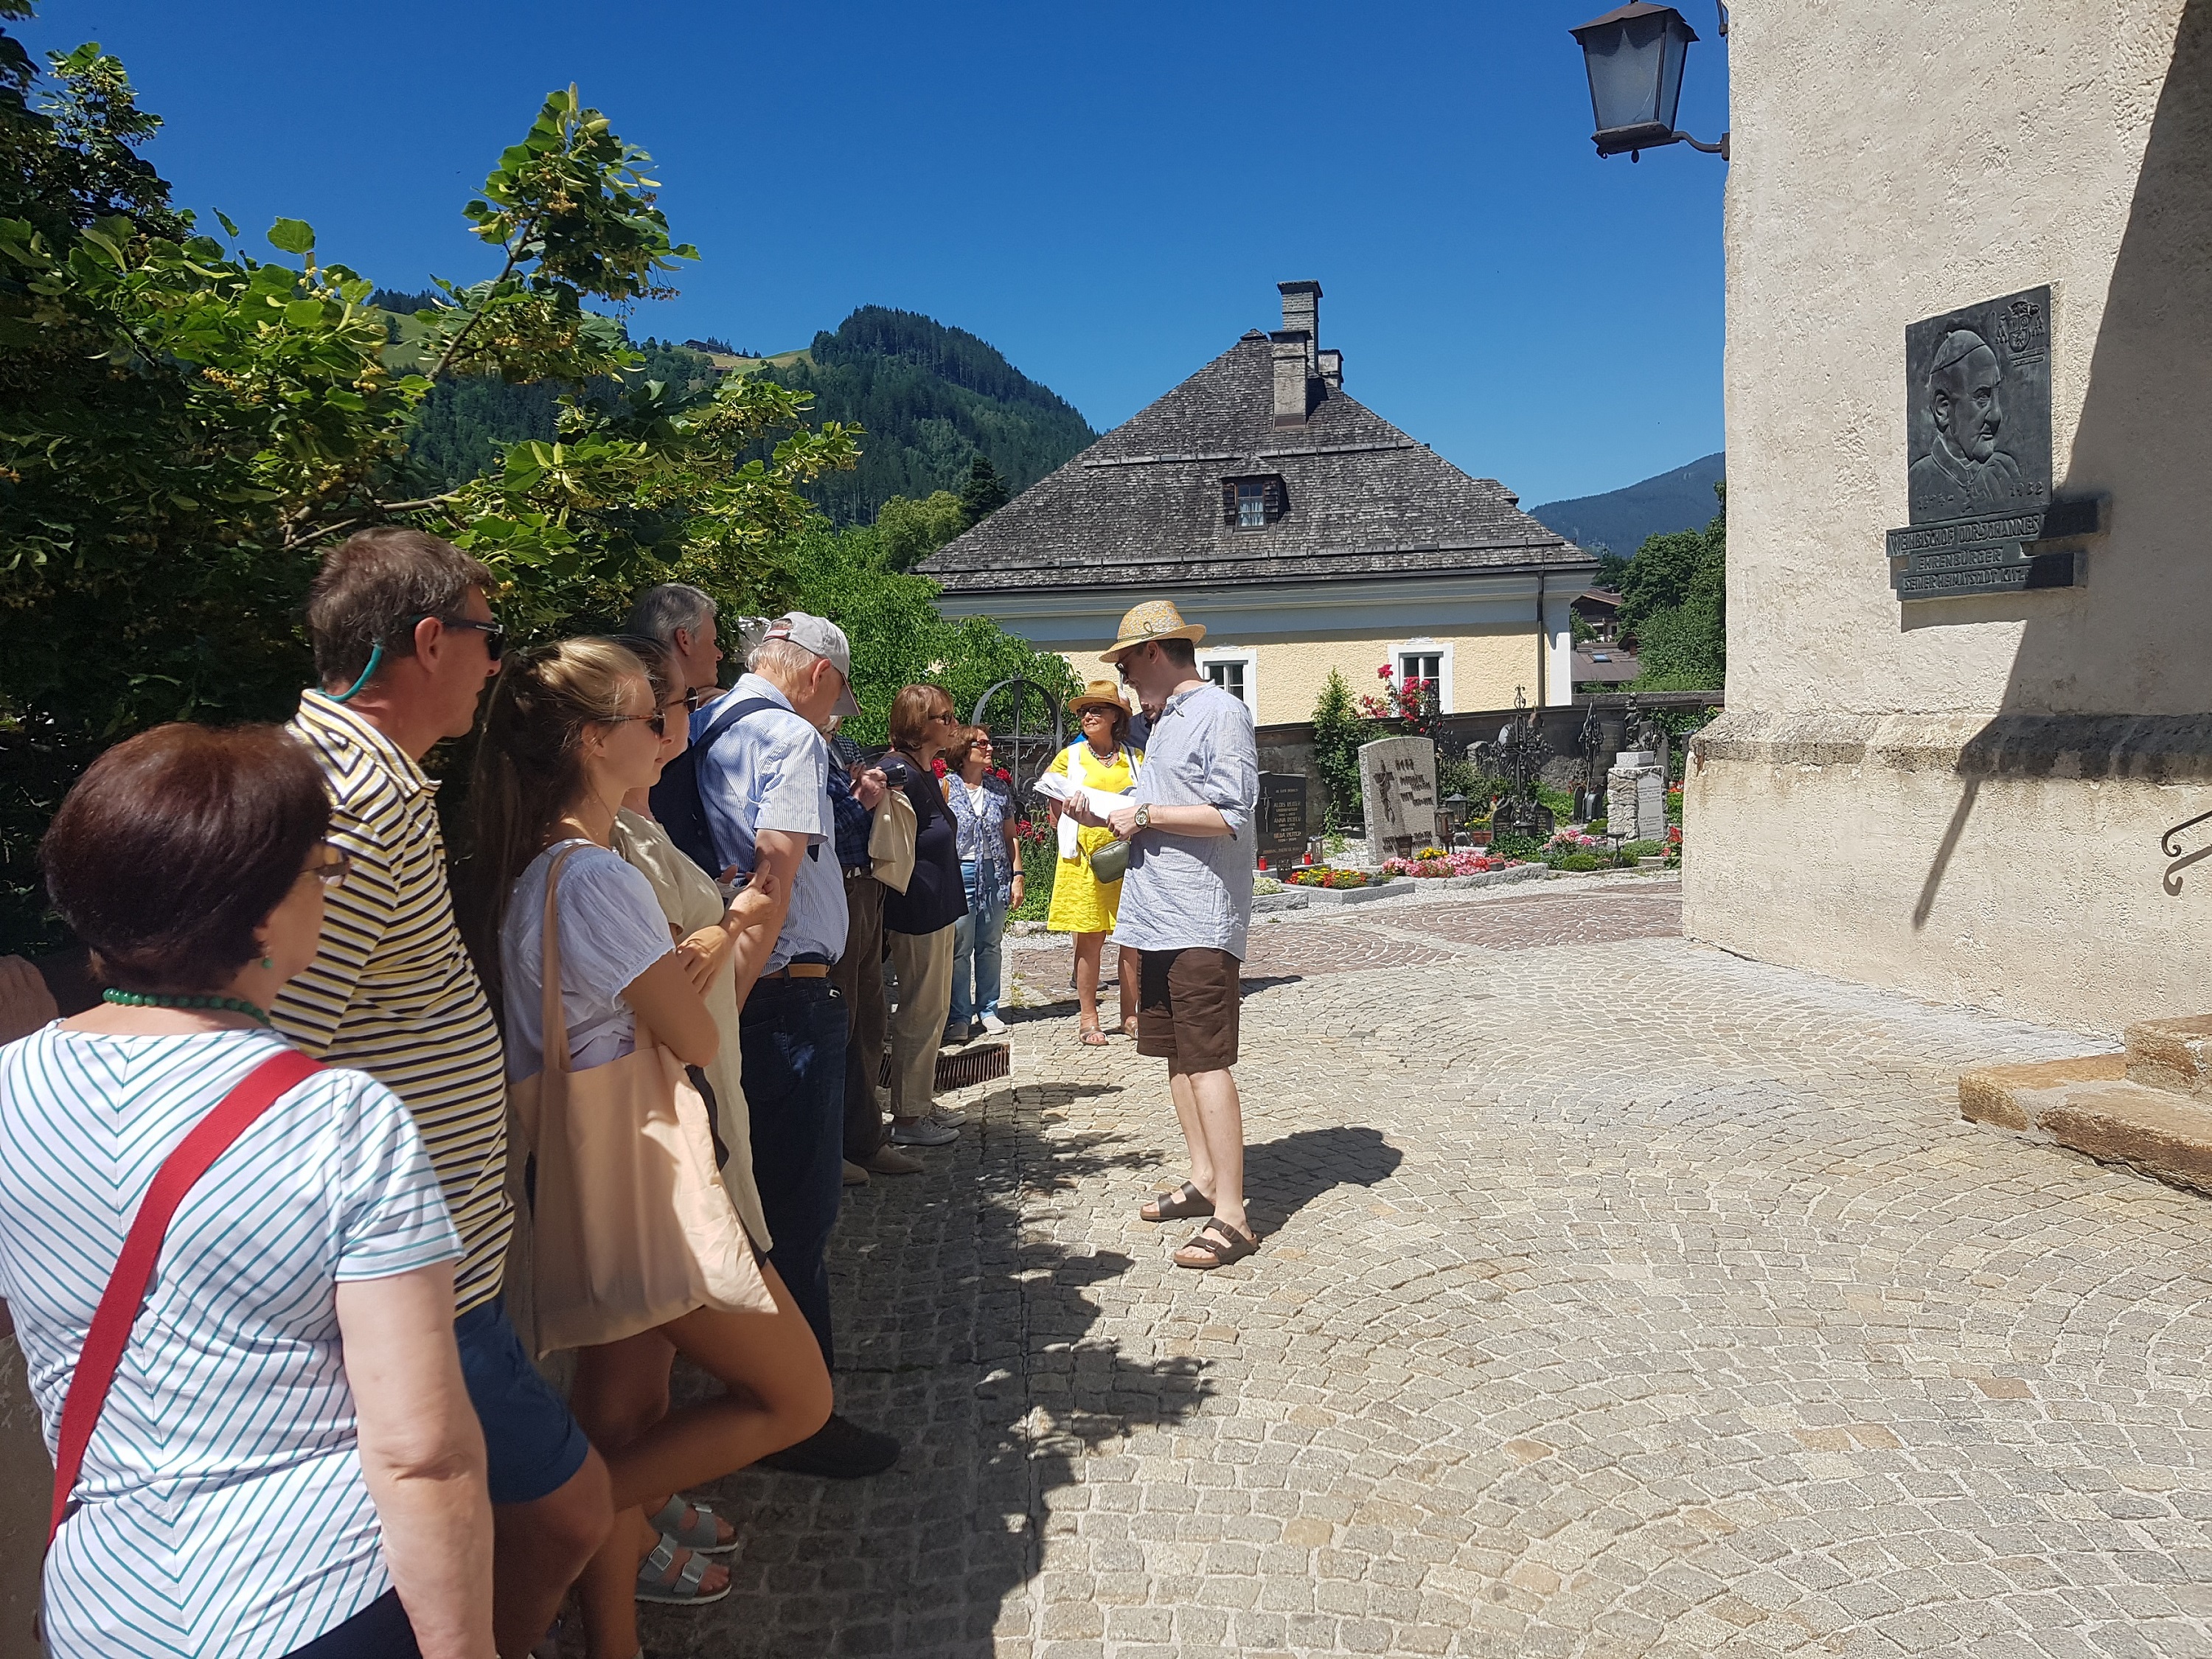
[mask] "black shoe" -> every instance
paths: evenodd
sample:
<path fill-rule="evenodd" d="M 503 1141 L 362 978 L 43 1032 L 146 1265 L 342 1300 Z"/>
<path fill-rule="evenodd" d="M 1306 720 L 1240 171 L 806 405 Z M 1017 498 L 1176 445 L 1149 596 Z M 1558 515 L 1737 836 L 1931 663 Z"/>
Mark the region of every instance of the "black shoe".
<path fill-rule="evenodd" d="M 890 1468 L 900 1455 L 900 1442 L 888 1435 L 868 1431 L 834 1413 L 821 1429 L 807 1439 L 761 1460 L 765 1466 L 783 1472 L 833 1479 L 856 1479 L 878 1474 Z"/>

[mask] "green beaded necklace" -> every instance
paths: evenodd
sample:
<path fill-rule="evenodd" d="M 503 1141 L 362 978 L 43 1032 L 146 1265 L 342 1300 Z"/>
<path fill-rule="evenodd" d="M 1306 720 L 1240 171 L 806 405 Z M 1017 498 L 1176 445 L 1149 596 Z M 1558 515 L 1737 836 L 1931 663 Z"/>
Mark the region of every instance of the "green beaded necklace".
<path fill-rule="evenodd" d="M 258 1006 L 242 999 L 207 995 L 177 995 L 131 992 L 111 988 L 103 991 L 103 1001 L 119 1006 L 227 1012 L 246 1014 L 266 1028 L 274 1026 L 270 1016 Z"/>

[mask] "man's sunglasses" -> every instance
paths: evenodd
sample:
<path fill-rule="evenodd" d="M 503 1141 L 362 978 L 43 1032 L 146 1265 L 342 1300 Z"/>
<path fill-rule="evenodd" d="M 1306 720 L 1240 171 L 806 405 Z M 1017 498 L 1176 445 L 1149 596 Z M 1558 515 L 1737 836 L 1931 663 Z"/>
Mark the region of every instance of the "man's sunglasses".
<path fill-rule="evenodd" d="M 431 619 L 439 620 L 446 628 L 470 629 L 480 632 L 483 636 L 486 651 L 490 659 L 498 660 L 503 654 L 506 640 L 504 626 L 495 622 L 483 622 L 465 617 L 448 617 L 426 612 L 413 617 L 408 624 L 410 629 L 422 620 Z"/>

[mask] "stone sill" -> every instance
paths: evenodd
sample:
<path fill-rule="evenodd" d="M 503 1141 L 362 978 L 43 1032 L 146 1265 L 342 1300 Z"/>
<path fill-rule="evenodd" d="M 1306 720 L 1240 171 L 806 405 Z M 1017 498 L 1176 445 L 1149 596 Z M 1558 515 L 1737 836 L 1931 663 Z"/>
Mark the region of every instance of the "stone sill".
<path fill-rule="evenodd" d="M 1942 771 L 1965 777 L 2043 779 L 2124 779 L 2156 784 L 2212 782 L 2212 714 L 2162 715 L 1908 714 L 1779 714 L 1732 708 L 1690 739 L 1693 768 L 1712 761 L 1817 767 L 1877 764 L 1899 771 Z"/>

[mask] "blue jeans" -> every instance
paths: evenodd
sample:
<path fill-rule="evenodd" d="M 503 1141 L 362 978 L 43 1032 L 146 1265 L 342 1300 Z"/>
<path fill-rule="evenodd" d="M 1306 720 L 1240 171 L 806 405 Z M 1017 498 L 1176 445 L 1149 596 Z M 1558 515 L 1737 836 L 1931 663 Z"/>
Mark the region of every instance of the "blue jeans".
<path fill-rule="evenodd" d="M 826 1364 L 835 1364 L 825 1249 L 836 1221 L 841 1200 L 844 1078 L 848 1036 L 847 1003 L 826 978 L 759 980 L 740 1012 L 742 1083 L 749 1109 L 753 1169 L 765 1218 L 775 1243 L 769 1255 L 817 1339 Z"/>
<path fill-rule="evenodd" d="M 998 866 L 963 860 L 962 872 L 969 911 L 956 923 L 952 988 L 947 1025 L 962 1027 L 988 1013 L 995 1013 L 1000 1000 L 1002 939 L 1007 908 L 1000 896 Z"/>

